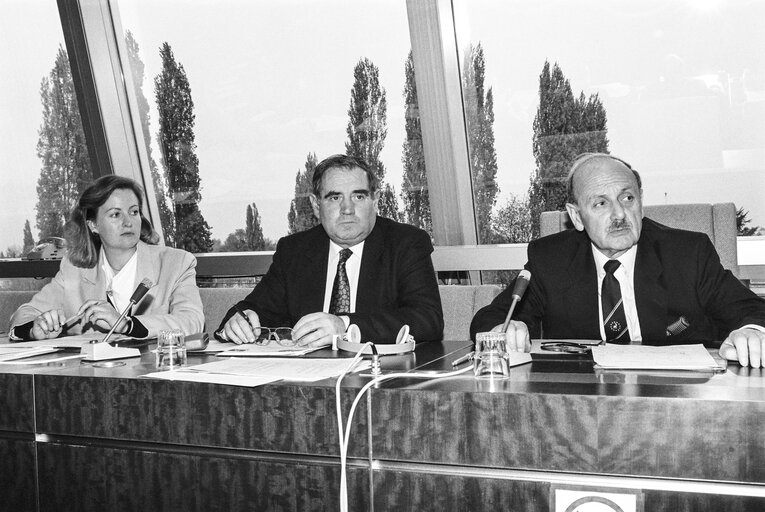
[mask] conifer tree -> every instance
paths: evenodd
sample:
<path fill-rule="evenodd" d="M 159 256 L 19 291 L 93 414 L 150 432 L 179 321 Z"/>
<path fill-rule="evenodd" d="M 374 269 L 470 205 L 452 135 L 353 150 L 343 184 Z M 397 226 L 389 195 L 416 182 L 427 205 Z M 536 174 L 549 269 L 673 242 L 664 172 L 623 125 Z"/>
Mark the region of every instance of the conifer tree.
<path fill-rule="evenodd" d="M 184 67 L 176 61 L 170 46 L 166 41 L 159 50 L 162 61 L 162 71 L 154 80 L 159 120 L 158 139 L 168 176 L 169 191 L 173 201 L 175 218 L 175 246 L 194 253 L 207 252 L 212 248 L 211 230 L 198 207 L 201 200 L 199 169 L 194 132 L 195 115 L 190 86 Z"/>
<path fill-rule="evenodd" d="M 26 254 L 35 246 L 35 242 L 32 234 L 29 220 L 27 219 L 25 222 L 23 230 L 23 243 L 22 254 Z"/>
<path fill-rule="evenodd" d="M 129 66 L 132 74 L 134 91 L 137 102 L 138 113 L 145 145 L 147 150 L 150 169 L 156 199 L 158 206 L 160 219 L 163 229 L 165 243 L 172 246 L 174 242 L 174 220 L 173 213 L 168 203 L 167 187 L 167 180 L 164 174 L 158 167 L 153 157 L 150 141 L 149 114 L 149 103 L 143 91 L 143 87 L 145 76 L 145 66 L 139 54 L 140 49 L 131 31 L 127 29 L 125 37 Z"/>
<path fill-rule="evenodd" d="M 40 90 L 42 105 L 42 123 L 38 133 L 37 154 L 41 160 L 42 166 L 37 185 L 36 225 L 39 231 L 39 239 L 54 236 L 62 237 L 65 223 L 81 192 L 92 178 L 87 147 L 67 54 L 63 47 L 59 46 L 53 67 L 48 76 L 42 79 Z"/>
<path fill-rule="evenodd" d="M 295 179 L 295 196 L 292 200 L 288 214 L 288 233 L 292 234 L 306 230 L 319 224 L 318 220 L 315 216 L 310 201 L 309 197 L 312 191 L 312 181 L 315 168 L 317 164 L 317 158 L 315 153 L 309 153 L 306 158 L 304 171 L 298 170 Z"/>
<path fill-rule="evenodd" d="M 479 243 L 492 243 L 491 214 L 495 204 L 499 188 L 496 182 L 497 166 L 494 132 L 493 92 L 491 88 L 485 91 L 485 60 L 483 46 L 479 43 L 476 47 L 470 46 L 466 54 L 463 69 L 463 94 L 467 124 L 473 192 Z"/>
<path fill-rule="evenodd" d="M 565 209 L 566 198 L 566 178 L 569 169 L 577 155 L 586 152 L 599 152 L 608 153 L 607 127 L 606 112 L 597 94 L 586 97 L 583 92 L 575 99 L 568 78 L 567 80 L 556 62 L 552 67 L 546 60 L 539 81 L 539 106 L 534 120 L 533 151 L 536 163 L 536 167 L 529 189 L 529 201 L 534 237 L 539 236 L 539 216 L 542 211 Z"/>
<path fill-rule="evenodd" d="M 422 137 L 412 52 L 410 51 L 405 64 L 405 85 L 403 94 L 405 105 L 405 123 L 406 139 L 403 144 L 402 161 L 403 165 L 402 196 L 405 221 L 410 224 L 421 228 L 432 234 L 432 223 Z"/>
<path fill-rule="evenodd" d="M 364 159 L 378 179 L 380 191 L 379 212 L 382 216 L 398 220 L 400 216 L 394 188 L 385 182 L 385 168 L 379 157 L 384 145 L 387 134 L 387 103 L 385 89 L 380 86 L 378 67 L 365 57 L 356 64 L 354 71 L 354 82 L 351 92 L 351 98 L 348 112 L 349 120 L 347 127 L 348 141 L 346 145 L 346 154 Z"/>
<path fill-rule="evenodd" d="M 255 202 L 254 202 L 247 206 L 246 219 L 246 238 L 248 250 L 255 251 L 261 251 L 265 249 L 265 243 L 261 223 L 261 218 Z"/>

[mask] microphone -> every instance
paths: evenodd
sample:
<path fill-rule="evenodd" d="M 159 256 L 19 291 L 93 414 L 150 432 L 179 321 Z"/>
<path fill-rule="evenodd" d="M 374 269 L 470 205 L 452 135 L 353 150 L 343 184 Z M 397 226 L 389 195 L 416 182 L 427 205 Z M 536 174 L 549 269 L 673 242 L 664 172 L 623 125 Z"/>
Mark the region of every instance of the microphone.
<path fill-rule="evenodd" d="M 512 302 L 503 325 L 502 332 L 507 332 L 510 321 L 516 305 L 524 294 L 529 284 L 531 277 L 529 270 L 524 269 L 519 274 L 516 279 L 512 294 Z"/>
<path fill-rule="evenodd" d="M 146 278 L 138 285 L 129 300 L 129 303 L 122 312 L 118 319 L 113 325 L 102 341 L 96 343 L 106 343 L 112 335 L 116 328 L 127 315 L 132 306 L 140 302 L 153 285 L 152 281 Z"/>

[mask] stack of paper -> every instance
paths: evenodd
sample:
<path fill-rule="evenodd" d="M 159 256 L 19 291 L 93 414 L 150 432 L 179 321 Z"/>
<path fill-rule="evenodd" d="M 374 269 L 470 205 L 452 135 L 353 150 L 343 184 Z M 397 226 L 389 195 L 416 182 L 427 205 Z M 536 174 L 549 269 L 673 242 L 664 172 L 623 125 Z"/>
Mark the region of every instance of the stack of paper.
<path fill-rule="evenodd" d="M 351 358 L 323 359 L 316 358 L 306 359 L 266 358 L 232 358 L 177 370 L 153 373 L 145 375 L 145 377 L 173 380 L 181 380 L 247 386 L 256 386 L 280 380 L 286 380 L 308 382 L 339 376 L 345 371 L 359 371 L 370 368 L 370 361 L 360 360 L 353 368 L 349 370 Z"/>
<path fill-rule="evenodd" d="M 628 345 L 607 344 L 603 346 L 592 346 L 593 361 L 600 367 L 606 369 L 643 370 L 679 370 L 718 371 L 726 369 L 717 363 L 702 344 L 662 346 Z"/>
<path fill-rule="evenodd" d="M 0 347 L 0 362 L 9 361 L 31 357 L 54 352 L 58 351 L 58 349 L 53 347 L 17 347 L 13 345 L 4 345 Z"/>

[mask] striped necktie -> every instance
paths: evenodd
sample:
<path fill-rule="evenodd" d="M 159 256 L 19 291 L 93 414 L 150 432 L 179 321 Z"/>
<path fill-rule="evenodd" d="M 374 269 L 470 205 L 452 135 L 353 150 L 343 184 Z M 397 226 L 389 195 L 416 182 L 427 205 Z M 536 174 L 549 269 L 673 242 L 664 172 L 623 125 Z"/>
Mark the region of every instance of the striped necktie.
<path fill-rule="evenodd" d="M 606 272 L 602 285 L 601 296 L 603 315 L 604 329 L 606 337 L 606 341 L 617 343 L 630 343 L 630 337 L 627 325 L 625 312 L 619 283 L 614 274 L 614 273 L 621 263 L 617 260 L 610 260 L 603 265 Z"/>

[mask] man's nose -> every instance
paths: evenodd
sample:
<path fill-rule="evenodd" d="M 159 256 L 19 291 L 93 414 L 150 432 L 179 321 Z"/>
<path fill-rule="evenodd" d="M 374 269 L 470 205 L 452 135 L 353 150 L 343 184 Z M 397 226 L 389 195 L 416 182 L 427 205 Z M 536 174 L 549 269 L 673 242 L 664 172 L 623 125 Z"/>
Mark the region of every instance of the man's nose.
<path fill-rule="evenodd" d="M 352 214 L 354 211 L 354 204 L 351 198 L 347 197 L 342 199 L 341 206 L 341 212 L 345 214 Z"/>
<path fill-rule="evenodd" d="M 613 204 L 612 209 L 612 218 L 615 219 L 621 219 L 625 218 L 625 210 L 621 203 L 619 201 L 615 201 Z"/>

